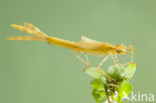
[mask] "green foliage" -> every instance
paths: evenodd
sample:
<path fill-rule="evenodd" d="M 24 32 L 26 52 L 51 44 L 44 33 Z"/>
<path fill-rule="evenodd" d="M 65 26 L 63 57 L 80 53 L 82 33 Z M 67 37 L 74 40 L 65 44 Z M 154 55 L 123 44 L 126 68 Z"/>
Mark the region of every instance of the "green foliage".
<path fill-rule="evenodd" d="M 121 86 L 119 92 L 119 97 L 122 98 L 127 97 L 131 92 L 133 88 L 133 86 L 129 83 L 127 82 Z"/>
<path fill-rule="evenodd" d="M 134 64 L 130 64 L 126 67 L 122 66 L 121 67 L 117 65 L 109 66 L 111 67 L 107 70 L 107 74 L 111 77 L 115 79 L 119 82 L 122 82 L 126 80 L 127 81 L 129 81 L 132 77 L 136 69 L 136 65 Z"/>
<path fill-rule="evenodd" d="M 94 89 L 93 88 L 92 94 L 97 103 L 102 103 L 106 101 L 106 95 L 104 90 Z"/>
<path fill-rule="evenodd" d="M 107 101 L 109 103 L 123 103 L 123 99 L 129 98 L 128 97 L 128 96 L 131 92 L 133 88 L 133 87 L 129 82 L 129 81 L 133 76 L 136 69 L 136 65 L 134 64 L 129 64 L 129 65 L 125 67 L 123 66 L 114 65 L 110 66 L 106 72 L 104 70 L 100 70 L 96 68 L 89 68 L 89 69 L 85 71 L 88 75 L 94 78 L 90 83 L 92 85 L 93 89 L 92 94 L 94 98 L 97 103 L 103 103 Z"/>

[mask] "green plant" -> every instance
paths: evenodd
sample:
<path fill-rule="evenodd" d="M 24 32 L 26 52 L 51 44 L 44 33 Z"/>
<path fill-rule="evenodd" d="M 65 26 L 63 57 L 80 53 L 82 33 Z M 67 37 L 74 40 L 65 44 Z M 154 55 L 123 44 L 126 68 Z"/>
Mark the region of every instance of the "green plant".
<path fill-rule="evenodd" d="M 133 89 L 132 84 L 129 83 L 129 81 L 132 77 L 136 69 L 136 65 L 134 64 L 130 64 L 126 66 L 111 65 L 105 72 L 103 69 L 98 70 L 95 68 L 89 68 L 89 69 L 85 71 L 88 75 L 94 78 L 90 83 L 92 85 L 93 89 L 92 94 L 94 98 L 97 103 L 124 103 L 123 100 L 123 99 L 127 98 L 130 93 L 131 93 L 132 89 Z"/>

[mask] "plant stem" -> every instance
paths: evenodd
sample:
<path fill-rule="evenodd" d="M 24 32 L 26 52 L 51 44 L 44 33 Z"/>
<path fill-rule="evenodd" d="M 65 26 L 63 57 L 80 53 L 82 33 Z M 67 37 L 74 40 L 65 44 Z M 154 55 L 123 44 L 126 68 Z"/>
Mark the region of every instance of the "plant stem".
<path fill-rule="evenodd" d="M 104 84 L 104 87 L 105 91 L 108 101 L 108 103 L 113 103 L 110 95 L 109 94 L 107 86 Z"/>

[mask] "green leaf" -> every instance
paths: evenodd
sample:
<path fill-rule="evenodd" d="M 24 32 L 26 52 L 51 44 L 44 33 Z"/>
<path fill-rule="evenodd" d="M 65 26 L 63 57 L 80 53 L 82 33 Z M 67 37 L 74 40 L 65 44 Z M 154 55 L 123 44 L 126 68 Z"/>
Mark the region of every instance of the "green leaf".
<path fill-rule="evenodd" d="M 102 74 L 100 73 L 102 72 L 97 71 L 97 68 L 95 67 L 91 67 L 93 68 L 90 68 L 85 71 L 88 75 L 93 77 L 97 79 L 99 79 Z"/>
<path fill-rule="evenodd" d="M 95 79 L 90 82 L 90 84 L 94 87 L 92 88 L 99 89 L 104 89 L 102 80 L 100 79 Z"/>
<path fill-rule="evenodd" d="M 112 67 L 111 65 L 107 71 L 107 74 L 111 77 L 118 81 L 119 82 L 123 81 L 124 79 L 124 75 L 123 75 L 125 72 L 125 67 L 121 67 L 117 65 L 112 65 Z"/>
<path fill-rule="evenodd" d="M 120 102 L 120 103 L 124 103 L 122 99 Z"/>
<path fill-rule="evenodd" d="M 129 64 L 125 69 L 125 79 L 128 81 L 132 78 L 136 70 L 136 64 Z"/>
<path fill-rule="evenodd" d="M 105 85 L 107 82 L 107 80 L 105 76 L 101 76 L 100 78 Z"/>
<path fill-rule="evenodd" d="M 128 96 L 131 92 L 133 90 L 133 86 L 129 83 L 128 82 L 124 84 L 123 84 L 119 90 L 119 96 L 120 98 L 124 98 L 128 97 Z"/>
<path fill-rule="evenodd" d="M 97 103 L 104 103 L 106 100 L 106 95 L 104 91 L 105 90 L 101 90 L 93 89 L 92 94 Z"/>
<path fill-rule="evenodd" d="M 96 89 L 93 89 L 92 94 L 94 98 L 96 101 L 97 102 L 98 102 L 101 96 L 97 91 Z"/>
<path fill-rule="evenodd" d="M 89 68 L 88 70 L 84 71 L 90 76 L 97 79 L 100 79 L 104 82 L 106 82 L 106 72 L 105 74 L 104 70 L 97 70 L 97 68 L 95 67 L 91 67 L 93 68 Z"/>
<path fill-rule="evenodd" d="M 111 77 L 118 81 L 118 82 L 122 82 L 126 80 L 127 81 L 131 79 L 136 69 L 136 65 L 134 64 L 129 64 L 129 65 L 125 67 L 123 66 L 114 65 L 109 67 L 108 71 L 107 69 L 107 74 Z"/>

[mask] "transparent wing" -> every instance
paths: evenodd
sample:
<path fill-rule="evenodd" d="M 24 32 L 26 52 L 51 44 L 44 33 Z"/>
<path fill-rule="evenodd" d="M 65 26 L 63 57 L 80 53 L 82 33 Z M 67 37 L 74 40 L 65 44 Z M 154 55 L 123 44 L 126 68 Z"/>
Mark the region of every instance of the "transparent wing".
<path fill-rule="evenodd" d="M 87 38 L 87 37 L 82 36 L 81 39 L 80 43 L 79 41 L 78 44 L 79 46 L 86 49 L 95 49 L 101 47 L 103 44 L 103 42 L 101 42 Z"/>

